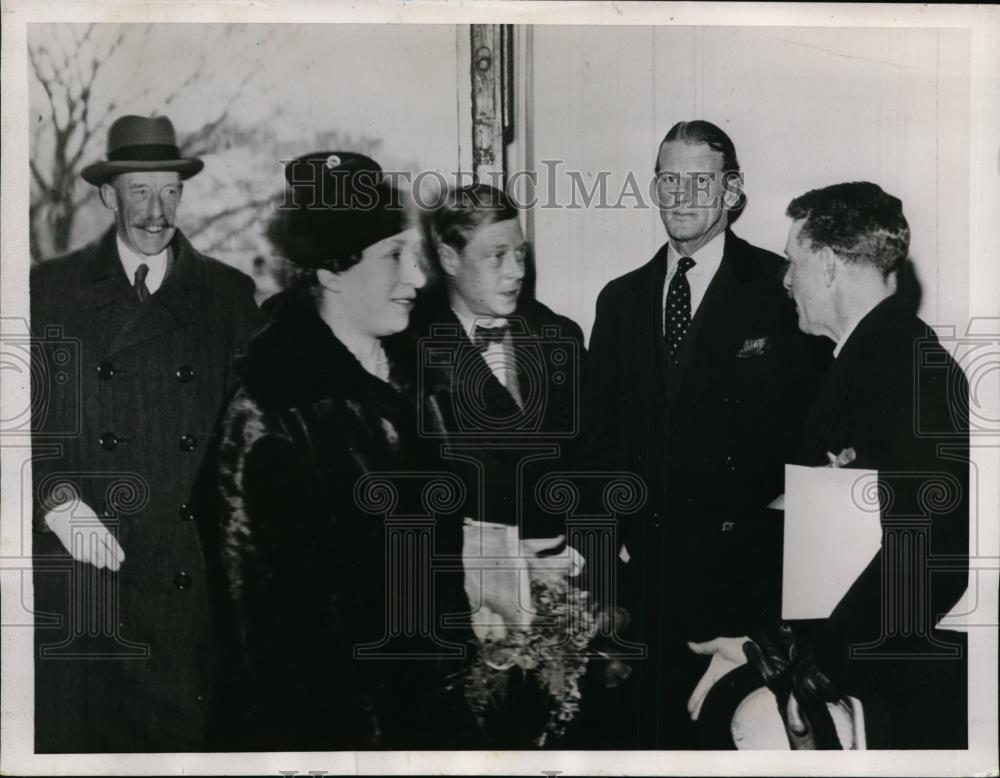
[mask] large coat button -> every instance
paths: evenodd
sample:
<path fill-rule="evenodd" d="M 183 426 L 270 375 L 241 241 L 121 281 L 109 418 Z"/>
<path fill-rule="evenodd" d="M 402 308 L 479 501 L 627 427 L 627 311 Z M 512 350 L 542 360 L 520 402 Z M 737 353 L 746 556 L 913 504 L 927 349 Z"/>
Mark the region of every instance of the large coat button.
<path fill-rule="evenodd" d="M 99 445 L 106 450 L 110 451 L 115 449 L 119 443 L 119 439 L 113 432 L 104 432 L 99 439 Z"/>
<path fill-rule="evenodd" d="M 179 571 L 174 576 L 173 581 L 175 588 L 182 590 L 189 588 L 193 579 L 190 574 L 184 571 Z"/>
<path fill-rule="evenodd" d="M 97 371 L 98 377 L 102 380 L 109 380 L 114 377 L 116 371 L 114 365 L 109 362 L 101 362 L 97 367 Z"/>
<path fill-rule="evenodd" d="M 193 451 L 197 448 L 198 442 L 196 437 L 191 434 L 183 434 L 179 440 L 179 445 L 182 451 L 189 452 Z"/>
<path fill-rule="evenodd" d="M 195 376 L 195 371 L 190 365 L 182 365 L 177 370 L 175 374 L 178 380 L 184 384 L 193 380 Z"/>
<path fill-rule="evenodd" d="M 182 520 L 188 521 L 192 521 L 195 517 L 194 513 L 189 504 L 184 503 L 179 506 L 179 515 Z"/>

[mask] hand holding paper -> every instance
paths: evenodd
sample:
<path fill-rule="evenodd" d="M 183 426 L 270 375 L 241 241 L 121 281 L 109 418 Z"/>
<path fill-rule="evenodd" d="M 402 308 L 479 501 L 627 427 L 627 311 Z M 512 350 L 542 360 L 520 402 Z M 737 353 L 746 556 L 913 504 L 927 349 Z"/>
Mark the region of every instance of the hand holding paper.
<path fill-rule="evenodd" d="M 856 579 L 879 550 L 882 538 L 879 505 L 868 498 L 877 494 L 878 471 L 839 467 L 806 467 L 785 465 L 785 504 L 782 603 L 782 619 L 826 619 Z M 848 455 L 843 452 L 837 460 Z"/>

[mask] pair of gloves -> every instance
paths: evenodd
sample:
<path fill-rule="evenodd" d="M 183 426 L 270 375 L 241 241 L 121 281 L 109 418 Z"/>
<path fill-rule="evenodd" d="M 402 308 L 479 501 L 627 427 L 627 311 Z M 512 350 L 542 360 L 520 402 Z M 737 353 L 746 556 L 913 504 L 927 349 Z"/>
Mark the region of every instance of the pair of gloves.
<path fill-rule="evenodd" d="M 535 614 L 531 599 L 531 581 L 558 583 L 565 578 L 579 575 L 583 568 L 583 557 L 574 549 L 566 545 L 564 536 L 540 539 L 521 539 L 517 526 L 465 519 L 463 530 L 463 565 L 465 577 L 465 590 L 470 604 L 473 633 L 482 641 L 503 639 L 511 629 L 525 629 L 531 625 Z"/>
<path fill-rule="evenodd" d="M 798 639 L 788 625 L 782 624 L 775 627 L 754 631 L 742 647 L 749 662 L 758 672 L 767 686 L 775 695 L 791 748 L 795 750 L 838 750 L 843 748 L 826 703 L 839 701 L 842 696 L 816 663 L 811 647 Z"/>

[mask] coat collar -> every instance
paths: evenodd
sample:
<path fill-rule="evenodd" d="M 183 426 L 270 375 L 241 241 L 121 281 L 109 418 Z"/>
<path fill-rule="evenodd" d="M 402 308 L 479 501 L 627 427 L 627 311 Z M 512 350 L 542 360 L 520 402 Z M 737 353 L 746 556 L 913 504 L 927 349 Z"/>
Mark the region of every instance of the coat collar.
<path fill-rule="evenodd" d="M 458 327 L 462 336 L 471 343 L 464 325 L 450 306 L 442 283 L 440 287 L 424 292 L 419 300 L 418 306 L 413 315 L 411 329 L 427 336 L 435 327 L 450 332 L 453 326 Z M 532 298 L 526 298 L 520 301 L 515 311 L 505 318 L 512 334 L 518 336 L 539 336 L 542 326 L 548 321 L 543 317 L 539 304 Z"/>
<path fill-rule="evenodd" d="M 114 333 L 104 352 L 109 356 L 174 330 L 196 323 L 205 313 L 206 294 L 201 257 L 178 229 L 170 245 L 172 268 L 159 289 L 144 306 L 137 305 L 131 284 L 124 271 L 117 249 L 115 228 L 111 227 L 92 248 L 85 261 L 83 298 L 86 303 L 107 316 L 106 331 Z"/>
<path fill-rule="evenodd" d="M 727 230 L 723 259 L 706 292 L 692 323 L 692 329 L 695 339 L 689 350 L 690 362 L 683 374 L 672 411 L 674 418 L 683 418 L 684 412 L 697 402 L 708 390 L 747 337 L 753 335 L 752 329 L 759 315 L 759 298 L 752 287 L 762 274 L 760 264 L 750 245 Z M 660 255 L 663 266 L 656 277 L 666 278 L 666 250 L 662 249 Z M 656 289 L 658 300 L 662 300 L 662 281 Z"/>
<path fill-rule="evenodd" d="M 871 350 L 883 348 L 889 333 L 903 326 L 917 338 L 924 327 L 899 295 L 894 295 L 880 302 L 860 320 L 846 341 L 838 357 L 832 360 L 819 388 L 804 425 L 799 459 L 800 463 L 808 465 L 826 464 L 825 453 L 829 447 L 837 445 L 836 432 L 842 427 L 841 418 L 856 382 L 870 381 L 873 360 L 882 360 L 884 356 Z"/>
<path fill-rule="evenodd" d="M 834 365 L 843 360 L 850 362 L 854 355 L 869 339 L 871 332 L 877 332 L 885 327 L 887 321 L 893 321 L 908 318 L 913 315 L 907 309 L 898 295 L 892 295 L 880 301 L 858 321 L 843 341 L 840 349 L 834 361 Z"/>
<path fill-rule="evenodd" d="M 386 383 L 368 373 L 322 320 L 305 289 L 286 294 L 274 309 L 269 323 L 250 340 L 245 353 L 236 359 L 235 369 L 250 394 L 264 405 L 279 408 L 301 407 L 332 398 L 360 399 L 366 396 L 383 403 L 398 402 L 399 394 L 407 391 L 411 384 L 405 352 L 408 346 L 398 336 L 382 339 L 390 364 L 390 383 Z"/>
<path fill-rule="evenodd" d="M 482 370 L 470 370 L 467 366 L 456 371 L 456 366 L 463 364 L 466 359 L 481 359 L 480 353 L 466 332 L 459 318 L 441 296 L 428 303 L 418 328 L 425 338 L 434 342 L 431 346 L 435 352 L 445 348 L 451 351 L 449 358 L 443 361 L 437 356 L 427 353 L 423 359 L 429 366 L 439 366 L 425 374 L 425 391 L 437 396 L 457 396 L 480 403 L 487 408 L 490 417 L 496 419 L 515 419 L 522 413 L 509 391 L 483 361 Z M 507 319 L 512 335 L 529 337 L 537 334 L 538 319 L 534 305 L 523 304 Z M 515 371 L 520 388 L 524 388 L 519 371 Z M 421 349 L 426 353 L 428 345 L 425 341 Z M 517 364 L 516 348 L 512 356 Z"/>
<path fill-rule="evenodd" d="M 666 281 L 668 244 L 664 243 L 651 260 L 628 278 L 633 297 L 641 302 L 637 309 L 641 316 L 636 322 L 637 330 L 642 333 L 649 344 L 648 359 L 661 366 L 660 372 L 664 387 L 668 387 L 671 380 L 682 382 L 669 393 L 674 399 L 673 412 L 690 407 L 704 394 L 721 372 L 728 358 L 738 350 L 752 327 L 757 316 L 757 297 L 751 288 L 761 275 L 761 265 L 750 245 L 727 229 L 722 261 L 706 292 L 692 323 L 692 333 L 696 340 L 690 347 L 691 363 L 682 373 L 668 371 L 666 361 L 668 357 L 663 338 L 663 287 Z"/>

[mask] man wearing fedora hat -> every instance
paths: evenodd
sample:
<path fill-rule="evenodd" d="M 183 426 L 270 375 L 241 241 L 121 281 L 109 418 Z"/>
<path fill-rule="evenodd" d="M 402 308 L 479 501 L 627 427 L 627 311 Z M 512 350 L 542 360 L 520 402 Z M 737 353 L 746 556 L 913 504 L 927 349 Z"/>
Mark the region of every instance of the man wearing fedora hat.
<path fill-rule="evenodd" d="M 175 224 L 184 181 L 203 169 L 203 161 L 182 156 L 169 118 L 123 116 L 109 128 L 107 159 L 85 167 L 82 178 L 100 189 L 101 202 L 114 213 L 115 225 L 95 242 L 64 257 L 42 263 L 31 272 L 32 332 L 63 343 L 70 363 L 57 373 L 40 361 L 35 371 L 34 550 L 36 610 L 36 750 L 42 752 L 199 750 L 210 697 L 213 642 L 200 540 L 189 496 L 211 430 L 233 387 L 232 358 L 245 342 L 259 317 L 249 277 L 196 251 Z"/>

